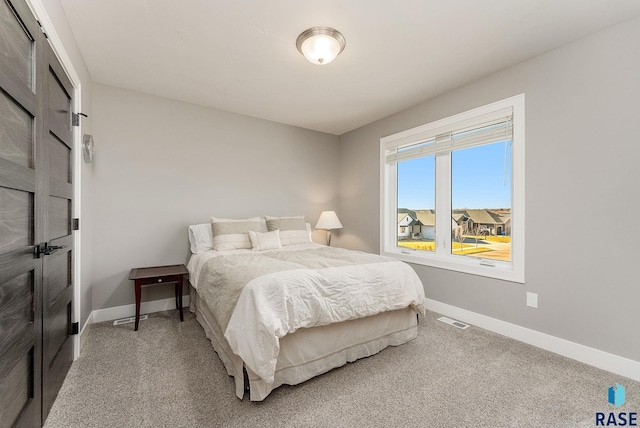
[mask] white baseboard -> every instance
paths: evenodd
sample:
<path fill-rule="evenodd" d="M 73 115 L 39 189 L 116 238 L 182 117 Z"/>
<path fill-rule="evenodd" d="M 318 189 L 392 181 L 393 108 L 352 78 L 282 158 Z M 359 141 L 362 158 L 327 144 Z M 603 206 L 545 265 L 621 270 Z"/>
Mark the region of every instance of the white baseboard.
<path fill-rule="evenodd" d="M 88 336 L 90 330 L 90 326 L 93 322 L 93 312 L 91 312 L 87 318 L 87 319 L 80 332 L 79 344 L 79 348 L 75 357 L 77 359 L 80 354 Z"/>
<path fill-rule="evenodd" d="M 135 304 L 130 304 L 116 307 L 94 310 L 89 317 L 92 323 L 107 321 L 135 316 Z M 175 309 L 175 298 L 165 298 L 167 299 L 155 300 L 141 303 L 140 314 L 146 314 Z M 189 306 L 190 302 L 190 296 L 183 296 L 183 308 Z"/>
<path fill-rule="evenodd" d="M 426 298 L 426 305 L 427 309 L 459 320 L 528 344 L 547 350 L 572 359 L 640 382 L 640 362 L 622 357 L 533 330 L 443 303 Z"/>
<path fill-rule="evenodd" d="M 640 382 L 640 362 L 622 357 L 593 348 L 510 323 L 440 302 L 430 299 L 426 299 L 426 305 L 427 309 L 459 320 L 502 335 L 540 348 L 607 371 L 635 380 Z M 120 306 L 92 311 L 81 331 L 80 336 L 81 349 L 88 334 L 89 324 L 135 316 L 135 304 Z M 175 309 L 175 298 L 160 299 L 141 303 L 141 314 L 146 314 Z M 183 307 L 188 307 L 190 303 L 190 296 L 183 296 Z"/>

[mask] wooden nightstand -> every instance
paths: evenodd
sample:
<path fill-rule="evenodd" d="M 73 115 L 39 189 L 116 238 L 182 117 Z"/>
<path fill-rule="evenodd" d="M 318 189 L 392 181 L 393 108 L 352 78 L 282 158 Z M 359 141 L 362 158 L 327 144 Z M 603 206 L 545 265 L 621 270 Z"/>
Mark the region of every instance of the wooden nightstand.
<path fill-rule="evenodd" d="M 160 266 L 156 267 L 136 268 L 132 269 L 129 276 L 129 280 L 135 280 L 135 295 L 136 305 L 135 326 L 134 330 L 138 331 L 141 297 L 141 290 L 142 286 L 156 285 L 159 284 L 175 283 L 176 309 L 179 309 L 180 321 L 183 322 L 182 294 L 183 286 L 183 278 L 188 271 L 183 263 L 178 265 Z"/>

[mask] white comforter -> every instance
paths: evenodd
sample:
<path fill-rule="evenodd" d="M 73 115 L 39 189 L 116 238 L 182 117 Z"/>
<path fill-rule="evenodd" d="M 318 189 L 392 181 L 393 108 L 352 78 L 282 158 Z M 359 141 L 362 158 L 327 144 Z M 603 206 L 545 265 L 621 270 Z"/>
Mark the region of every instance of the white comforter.
<path fill-rule="evenodd" d="M 246 365 L 266 382 L 273 382 L 279 348 L 279 339 L 301 328 L 325 325 L 373 315 L 411 306 L 418 312 L 424 313 L 424 294 L 423 285 L 411 267 L 404 263 L 391 258 L 340 249 L 319 246 L 289 254 L 285 251 L 265 252 L 266 257 L 256 256 L 255 252 L 249 255 L 225 256 L 225 262 L 216 265 L 209 277 L 220 277 L 222 266 L 236 263 L 243 266 L 265 264 L 255 267 L 258 274 L 240 287 L 233 286 L 240 294 L 235 294 L 223 284 L 214 285 L 216 293 L 206 293 L 204 275 L 199 275 L 198 291 L 207 301 L 207 295 L 221 297 L 221 292 L 238 298 L 228 320 L 224 314 L 216 315 L 232 350 L 241 357 Z M 285 271 L 268 272 L 279 263 L 287 266 Z M 215 256 L 205 263 L 216 263 Z M 212 303 L 220 306 L 220 302 L 211 298 Z M 237 257 L 247 257 L 238 262 Z M 243 278 L 247 278 L 246 272 L 242 273 Z M 314 268 L 304 268 L 306 264 Z"/>

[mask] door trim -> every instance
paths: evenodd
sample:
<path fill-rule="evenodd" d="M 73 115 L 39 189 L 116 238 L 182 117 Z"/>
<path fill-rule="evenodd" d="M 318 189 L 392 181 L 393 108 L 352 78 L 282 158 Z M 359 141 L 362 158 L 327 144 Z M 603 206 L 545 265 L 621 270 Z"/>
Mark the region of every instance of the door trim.
<path fill-rule="evenodd" d="M 73 112 L 82 112 L 81 103 L 81 81 L 66 50 L 51 21 L 41 0 L 25 0 L 35 17 L 40 23 L 45 31 L 51 47 L 63 68 L 73 87 L 74 91 L 73 97 L 74 99 Z M 81 171 L 82 165 L 81 161 L 82 151 L 81 146 L 82 124 L 73 128 L 73 146 L 72 177 L 74 202 L 72 208 L 72 218 L 81 218 Z M 80 287 L 81 271 L 81 258 L 82 250 L 81 245 L 82 228 L 73 232 L 74 248 L 72 274 L 73 278 L 72 282 L 74 295 L 73 322 L 81 322 L 81 291 Z M 73 336 L 74 360 L 80 356 L 80 334 Z"/>

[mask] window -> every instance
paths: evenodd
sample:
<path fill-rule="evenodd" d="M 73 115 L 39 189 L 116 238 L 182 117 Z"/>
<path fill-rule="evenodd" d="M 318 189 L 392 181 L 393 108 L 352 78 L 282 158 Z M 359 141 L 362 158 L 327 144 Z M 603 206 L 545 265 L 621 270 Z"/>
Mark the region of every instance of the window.
<path fill-rule="evenodd" d="M 517 282 L 524 282 L 524 94 L 517 96 L 393 135 L 381 139 L 381 245 L 382 253 L 405 261 Z"/>

